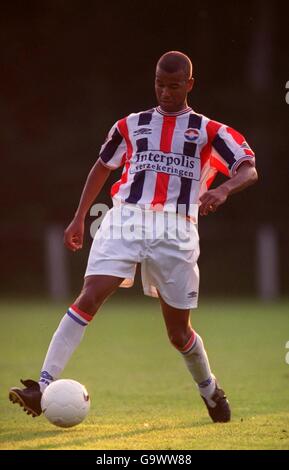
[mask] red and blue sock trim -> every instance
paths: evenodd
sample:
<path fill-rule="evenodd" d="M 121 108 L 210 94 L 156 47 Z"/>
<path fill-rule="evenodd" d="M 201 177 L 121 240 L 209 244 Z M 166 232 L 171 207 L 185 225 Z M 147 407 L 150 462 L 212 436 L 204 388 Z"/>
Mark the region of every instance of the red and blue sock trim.
<path fill-rule="evenodd" d="M 82 326 L 87 326 L 92 319 L 94 317 L 86 313 L 79 309 L 76 305 L 71 305 L 67 311 L 67 315 L 77 323 L 81 325 Z"/>
<path fill-rule="evenodd" d="M 180 348 L 178 348 L 180 352 L 184 355 L 186 355 L 190 353 L 192 351 L 196 344 L 197 339 L 197 335 L 194 330 L 193 332 L 192 330 L 192 334 L 190 338 L 187 343 L 186 343 L 184 347 Z"/>

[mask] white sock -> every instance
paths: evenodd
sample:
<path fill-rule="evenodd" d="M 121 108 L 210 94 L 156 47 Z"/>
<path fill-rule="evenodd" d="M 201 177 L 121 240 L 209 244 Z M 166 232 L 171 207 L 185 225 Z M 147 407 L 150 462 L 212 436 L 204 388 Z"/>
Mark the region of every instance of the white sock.
<path fill-rule="evenodd" d="M 185 361 L 187 367 L 198 387 L 200 394 L 207 400 L 209 405 L 213 407 L 216 405 L 210 398 L 213 394 L 215 390 L 216 381 L 214 376 L 211 371 L 209 362 L 207 354 L 201 337 L 194 331 L 193 331 L 192 335 L 186 345 L 181 349 L 179 349 L 182 354 Z"/>
<path fill-rule="evenodd" d="M 65 314 L 53 336 L 48 349 L 41 372 L 39 381 L 40 389 L 42 393 L 49 384 L 54 380 L 58 378 L 65 367 L 71 356 L 79 344 L 85 332 L 85 328 L 93 317 L 83 312 L 74 305 L 72 305 Z"/>

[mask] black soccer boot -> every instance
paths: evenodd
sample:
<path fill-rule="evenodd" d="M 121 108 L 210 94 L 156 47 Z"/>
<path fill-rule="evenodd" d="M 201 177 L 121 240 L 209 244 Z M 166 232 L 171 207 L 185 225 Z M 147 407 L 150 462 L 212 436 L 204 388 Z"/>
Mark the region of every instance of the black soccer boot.
<path fill-rule="evenodd" d="M 231 412 L 228 400 L 223 390 L 218 387 L 216 382 L 216 387 L 214 393 L 210 399 L 216 403 L 216 407 L 211 407 L 208 403 L 206 399 L 202 396 L 201 397 L 205 403 L 209 414 L 213 422 L 229 422 L 231 417 Z"/>
<path fill-rule="evenodd" d="M 38 416 L 42 413 L 41 404 L 41 398 L 42 394 L 38 382 L 29 379 L 27 380 L 21 380 L 21 383 L 26 387 L 22 389 L 15 387 L 11 388 L 9 392 L 9 399 L 13 404 L 18 403 L 26 411 L 28 415 L 32 415 L 32 417 Z"/>

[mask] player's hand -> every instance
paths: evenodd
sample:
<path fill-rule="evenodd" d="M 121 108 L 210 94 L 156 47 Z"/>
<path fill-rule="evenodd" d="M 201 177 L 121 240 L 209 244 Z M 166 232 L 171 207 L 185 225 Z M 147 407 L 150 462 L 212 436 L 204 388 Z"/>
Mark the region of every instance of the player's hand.
<path fill-rule="evenodd" d="M 82 248 L 83 244 L 84 228 L 84 220 L 82 219 L 75 218 L 66 229 L 64 233 L 64 243 L 67 248 L 73 251 L 76 251 Z"/>
<path fill-rule="evenodd" d="M 209 190 L 200 197 L 201 206 L 199 207 L 200 215 L 208 215 L 209 212 L 215 212 L 219 206 L 225 202 L 227 200 L 228 194 L 226 190 L 220 187 L 215 189 Z"/>

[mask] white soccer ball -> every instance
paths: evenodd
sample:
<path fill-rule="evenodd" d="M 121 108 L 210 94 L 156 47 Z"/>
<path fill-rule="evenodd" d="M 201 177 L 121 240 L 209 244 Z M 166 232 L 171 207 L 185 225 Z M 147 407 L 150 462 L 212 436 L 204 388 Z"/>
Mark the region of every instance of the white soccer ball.
<path fill-rule="evenodd" d="M 89 412 L 90 406 L 90 399 L 87 391 L 85 387 L 77 381 L 70 379 L 61 379 L 53 382 L 46 388 L 42 396 L 41 403 L 41 407 L 44 415 L 54 425 L 66 428 L 74 426 L 82 422 Z"/>

